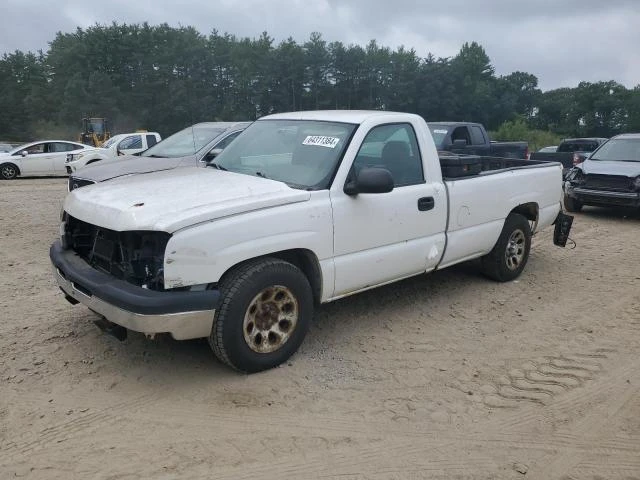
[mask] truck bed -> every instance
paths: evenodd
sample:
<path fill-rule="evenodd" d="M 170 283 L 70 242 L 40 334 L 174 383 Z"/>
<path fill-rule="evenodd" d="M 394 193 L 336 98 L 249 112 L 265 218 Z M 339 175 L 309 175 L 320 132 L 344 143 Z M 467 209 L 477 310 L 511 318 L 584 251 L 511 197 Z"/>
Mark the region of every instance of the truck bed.
<path fill-rule="evenodd" d="M 443 175 L 446 167 L 457 160 L 450 155 L 440 155 L 444 183 L 449 201 L 449 213 L 447 223 L 447 247 L 442 261 L 441 268 L 469 259 L 475 258 L 490 250 L 497 240 L 505 219 L 515 204 L 536 211 L 537 221 L 532 224 L 532 231 L 551 225 L 560 210 L 562 168 L 558 162 L 535 161 L 497 157 L 461 156 L 457 158 L 463 165 L 470 162 L 475 166 L 476 172 L 465 171 L 461 170 L 457 176 Z"/>

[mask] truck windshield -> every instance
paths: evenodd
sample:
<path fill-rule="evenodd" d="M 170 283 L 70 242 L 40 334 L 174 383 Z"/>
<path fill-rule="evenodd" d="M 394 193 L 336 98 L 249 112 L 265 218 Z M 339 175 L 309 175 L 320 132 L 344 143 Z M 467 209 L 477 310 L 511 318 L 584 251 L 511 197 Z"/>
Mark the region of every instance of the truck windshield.
<path fill-rule="evenodd" d="M 561 143 L 556 152 L 570 153 L 577 152 L 592 152 L 598 147 L 598 143 L 596 142 L 580 141 L 582 142 L 565 142 Z"/>
<path fill-rule="evenodd" d="M 590 160 L 603 161 L 617 161 L 640 162 L 640 138 L 636 139 L 614 139 L 610 140 L 606 143 L 589 158 Z"/>
<path fill-rule="evenodd" d="M 102 148 L 108 148 L 115 144 L 118 141 L 123 138 L 124 138 L 124 135 L 117 135 L 112 137 L 108 140 L 102 145 Z"/>
<path fill-rule="evenodd" d="M 448 126 L 428 124 L 430 130 L 435 144 L 437 148 L 440 148 L 443 144 L 446 137 L 448 133 Z"/>
<path fill-rule="evenodd" d="M 184 129 L 170 136 L 143 152 L 140 156 L 147 157 L 172 158 L 188 156 L 196 153 L 226 130 L 223 128 L 205 125 L 196 125 Z"/>
<path fill-rule="evenodd" d="M 212 166 L 234 172 L 263 177 L 283 182 L 294 188 L 310 189 L 314 190 L 328 188 L 343 153 L 357 125 L 351 124 L 320 121 L 296 120 L 262 120 L 252 124 L 216 158 Z"/>

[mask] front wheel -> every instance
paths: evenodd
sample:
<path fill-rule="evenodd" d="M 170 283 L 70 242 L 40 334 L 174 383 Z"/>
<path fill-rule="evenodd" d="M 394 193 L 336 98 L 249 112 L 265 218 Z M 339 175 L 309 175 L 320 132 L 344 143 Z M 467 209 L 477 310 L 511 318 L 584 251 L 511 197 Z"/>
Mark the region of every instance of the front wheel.
<path fill-rule="evenodd" d="M 0 166 L 0 176 L 5 180 L 10 180 L 15 179 L 18 175 L 18 170 L 16 166 L 10 163 L 5 163 Z"/>
<path fill-rule="evenodd" d="M 308 280 L 301 270 L 292 264 L 276 258 L 266 258 L 249 262 L 239 267 L 226 276 L 220 284 L 221 302 L 216 312 L 209 342 L 217 358 L 228 365 L 240 371 L 251 373 L 272 368 L 284 362 L 295 353 L 301 344 L 310 325 L 313 314 L 313 299 L 312 290 Z"/>
<path fill-rule="evenodd" d="M 506 218 L 501 234 L 491 252 L 482 258 L 482 270 L 485 275 L 497 281 L 504 282 L 512 280 L 518 277 L 524 269 L 528 260 L 531 244 L 531 229 L 528 220 L 520 214 L 512 213 Z"/>

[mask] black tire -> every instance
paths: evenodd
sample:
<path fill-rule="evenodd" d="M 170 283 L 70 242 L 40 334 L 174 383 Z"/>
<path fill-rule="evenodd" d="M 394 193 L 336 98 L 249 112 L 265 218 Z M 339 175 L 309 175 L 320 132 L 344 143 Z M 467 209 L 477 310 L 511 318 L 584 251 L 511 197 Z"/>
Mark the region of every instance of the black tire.
<path fill-rule="evenodd" d="M 510 281 L 518 277 L 524 269 L 528 260 L 531 246 L 531 230 L 529 222 L 522 214 L 511 213 L 506 219 L 501 233 L 496 243 L 491 252 L 482 258 L 482 270 L 484 274 L 490 278 L 500 282 L 505 282 Z"/>
<path fill-rule="evenodd" d="M 249 373 L 270 369 L 284 362 L 294 354 L 302 343 L 310 325 L 313 314 L 313 294 L 308 280 L 301 270 L 292 264 L 276 258 L 266 258 L 248 262 L 238 267 L 223 278 L 219 286 L 221 293 L 221 302 L 215 313 L 214 321 L 209 340 L 210 346 L 218 359 L 236 370 Z M 257 351 L 262 348 L 278 348 L 273 351 Z M 282 316 L 291 315 L 291 311 L 297 313 L 288 320 Z M 290 331 L 286 331 L 286 322 L 289 322 Z M 281 336 L 270 329 L 285 333 Z M 279 307 L 276 302 L 284 302 Z M 268 331 L 267 335 L 262 333 Z"/>
<path fill-rule="evenodd" d="M 4 163 L 0 165 L 0 177 L 5 180 L 11 180 L 16 178 L 19 174 L 19 170 L 17 166 L 11 163 Z"/>
<path fill-rule="evenodd" d="M 583 203 L 565 194 L 564 197 L 564 205 L 567 211 L 570 212 L 575 213 L 580 212 L 583 206 Z"/>

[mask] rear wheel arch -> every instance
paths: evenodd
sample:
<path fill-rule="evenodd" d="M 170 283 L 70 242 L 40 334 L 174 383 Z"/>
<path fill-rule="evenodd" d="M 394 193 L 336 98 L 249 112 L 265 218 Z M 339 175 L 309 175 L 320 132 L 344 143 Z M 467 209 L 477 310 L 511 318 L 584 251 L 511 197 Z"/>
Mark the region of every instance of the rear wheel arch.
<path fill-rule="evenodd" d="M 517 206 L 510 211 L 509 214 L 520 214 L 532 223 L 531 230 L 532 233 L 535 233 L 537 229 L 537 225 L 539 217 L 539 205 L 535 202 L 527 202 L 529 203 L 524 203 Z"/>

